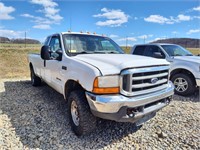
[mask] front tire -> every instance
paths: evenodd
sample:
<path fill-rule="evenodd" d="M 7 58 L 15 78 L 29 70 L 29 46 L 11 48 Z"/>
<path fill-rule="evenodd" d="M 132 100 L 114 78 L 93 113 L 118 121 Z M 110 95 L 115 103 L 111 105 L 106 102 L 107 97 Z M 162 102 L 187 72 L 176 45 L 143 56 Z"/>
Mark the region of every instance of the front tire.
<path fill-rule="evenodd" d="M 32 86 L 40 86 L 41 84 L 41 79 L 37 76 L 36 75 L 32 67 L 30 69 L 31 82 Z"/>
<path fill-rule="evenodd" d="M 68 113 L 70 121 L 71 127 L 75 134 L 78 136 L 84 135 L 91 132 L 96 128 L 96 124 L 97 120 L 95 116 L 91 113 L 89 105 L 87 102 L 85 95 L 85 92 L 81 90 L 76 90 L 78 91 L 72 91 L 70 94 L 68 101 Z"/>
<path fill-rule="evenodd" d="M 175 87 L 175 93 L 179 95 L 185 96 L 193 94 L 195 91 L 195 83 L 193 79 L 189 75 L 181 73 L 173 75 L 171 79 Z"/>

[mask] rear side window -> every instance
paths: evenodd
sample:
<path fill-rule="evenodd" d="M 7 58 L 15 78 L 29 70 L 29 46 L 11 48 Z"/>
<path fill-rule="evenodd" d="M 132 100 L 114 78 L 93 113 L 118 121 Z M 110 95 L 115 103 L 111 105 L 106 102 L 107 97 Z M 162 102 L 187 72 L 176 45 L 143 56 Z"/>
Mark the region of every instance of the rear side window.
<path fill-rule="evenodd" d="M 134 52 L 133 50 L 133 54 L 138 55 L 144 55 L 144 52 L 146 48 L 146 46 L 136 46 Z"/>
<path fill-rule="evenodd" d="M 162 51 L 158 46 L 150 45 L 152 46 L 148 46 L 148 47 L 145 51 L 144 55 L 150 57 L 155 57 L 154 54 L 156 53 L 160 53 L 163 57 L 164 59 L 165 55 Z"/>

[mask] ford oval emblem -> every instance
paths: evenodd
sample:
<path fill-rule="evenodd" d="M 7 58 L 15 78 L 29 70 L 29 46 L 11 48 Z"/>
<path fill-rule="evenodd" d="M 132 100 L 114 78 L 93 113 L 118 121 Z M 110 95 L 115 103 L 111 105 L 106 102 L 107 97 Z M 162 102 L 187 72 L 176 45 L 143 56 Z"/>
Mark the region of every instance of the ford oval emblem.
<path fill-rule="evenodd" d="M 158 78 L 152 78 L 151 81 L 152 84 L 155 84 L 158 80 Z"/>

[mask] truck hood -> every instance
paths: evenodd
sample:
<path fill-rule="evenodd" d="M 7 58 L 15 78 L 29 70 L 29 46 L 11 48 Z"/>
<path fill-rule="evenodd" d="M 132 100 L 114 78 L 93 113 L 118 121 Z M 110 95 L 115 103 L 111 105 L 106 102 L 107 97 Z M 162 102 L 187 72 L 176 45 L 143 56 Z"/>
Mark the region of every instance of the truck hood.
<path fill-rule="evenodd" d="M 156 59 L 148 57 L 134 55 L 126 54 L 82 54 L 84 55 L 78 55 L 74 57 L 79 60 L 80 60 L 89 64 L 99 69 L 102 74 L 102 75 L 106 75 L 119 74 L 124 69 L 138 67 L 143 67 L 159 65 L 169 65 L 169 63 L 165 60 L 160 59 Z"/>
<path fill-rule="evenodd" d="M 182 60 L 180 61 L 186 61 L 194 63 L 199 63 L 200 65 L 200 57 L 198 56 L 176 56 L 175 55 L 174 60 L 180 60 L 178 61 Z"/>

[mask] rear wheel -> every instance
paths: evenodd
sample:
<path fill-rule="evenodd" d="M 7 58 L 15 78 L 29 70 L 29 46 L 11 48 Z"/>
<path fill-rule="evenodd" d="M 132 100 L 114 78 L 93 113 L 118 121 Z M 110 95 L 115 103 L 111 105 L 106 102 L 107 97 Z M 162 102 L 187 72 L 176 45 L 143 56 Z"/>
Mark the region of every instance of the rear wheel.
<path fill-rule="evenodd" d="M 188 75 L 186 74 L 181 73 L 173 75 L 171 79 L 175 87 L 175 93 L 181 95 L 183 95 L 184 96 L 193 94 L 195 91 L 195 83 L 193 79 Z"/>
<path fill-rule="evenodd" d="M 41 84 L 41 79 L 37 76 L 36 76 L 34 71 L 32 67 L 30 69 L 31 82 L 32 86 L 40 86 Z"/>
<path fill-rule="evenodd" d="M 84 135 L 93 131 L 96 127 L 96 123 L 97 121 L 95 116 L 91 113 L 90 108 L 87 102 L 84 91 L 80 90 L 76 90 L 78 91 L 72 91 L 70 94 L 68 101 L 68 113 L 70 121 L 70 122 L 72 129 L 77 136 L 79 136 Z"/>

